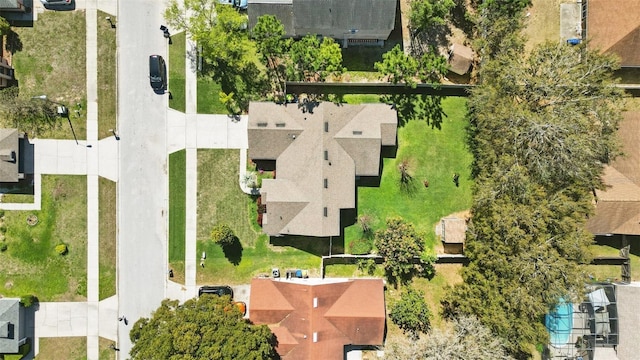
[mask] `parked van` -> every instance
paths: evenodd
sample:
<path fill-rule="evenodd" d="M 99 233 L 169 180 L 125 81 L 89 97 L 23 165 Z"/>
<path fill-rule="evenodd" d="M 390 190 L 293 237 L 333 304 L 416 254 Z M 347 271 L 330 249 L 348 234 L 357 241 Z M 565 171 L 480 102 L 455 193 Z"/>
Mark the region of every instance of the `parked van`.
<path fill-rule="evenodd" d="M 149 58 L 149 72 L 150 84 L 154 91 L 159 92 L 163 92 L 167 89 L 166 70 L 166 65 L 164 59 L 159 55 L 151 55 Z"/>

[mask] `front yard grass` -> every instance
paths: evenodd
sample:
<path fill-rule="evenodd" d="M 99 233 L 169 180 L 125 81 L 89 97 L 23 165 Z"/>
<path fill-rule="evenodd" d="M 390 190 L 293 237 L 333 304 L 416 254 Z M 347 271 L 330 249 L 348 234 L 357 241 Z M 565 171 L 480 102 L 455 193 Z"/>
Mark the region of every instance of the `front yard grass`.
<path fill-rule="evenodd" d="M 178 111 L 185 112 L 186 104 L 185 88 L 186 62 L 186 32 L 182 32 L 171 36 L 172 44 L 169 48 L 169 57 L 168 62 L 169 71 L 168 90 L 171 95 L 169 101 L 169 107 Z"/>
<path fill-rule="evenodd" d="M 105 299 L 116 294 L 116 281 L 117 267 L 116 258 L 117 254 L 116 241 L 116 183 L 100 176 L 99 181 L 99 300 Z"/>
<path fill-rule="evenodd" d="M 42 211 L 5 211 L 3 221 L 6 228 L 6 251 L 0 253 L 0 293 L 4 296 L 13 296 L 18 297 L 30 294 L 37 296 L 40 301 L 86 301 L 87 233 L 86 176 L 42 176 Z M 63 256 L 56 253 L 55 246 L 61 243 L 67 244 L 68 254 Z M 27 224 L 27 218 L 30 214 L 37 216 L 37 223 L 34 227 Z"/>
<path fill-rule="evenodd" d="M 116 29 L 112 28 L 108 21 L 102 21 L 106 16 L 110 16 L 113 22 L 117 22 L 117 17 L 98 10 L 97 23 L 98 28 L 97 49 L 98 53 L 97 57 L 98 61 L 97 77 L 98 83 L 97 89 L 98 97 L 98 139 L 114 135 L 108 129 L 116 129 L 116 118 L 117 106 L 116 99 L 117 95 L 116 86 L 117 65 L 116 44 Z"/>
<path fill-rule="evenodd" d="M 39 338 L 39 353 L 35 360 L 56 360 L 60 359 L 75 360 L 83 360 L 87 358 L 87 337 L 61 337 L 57 338 Z"/>
<path fill-rule="evenodd" d="M 472 203 L 472 181 L 470 175 L 470 166 L 473 159 L 466 146 L 466 100 L 461 98 L 447 98 L 443 100 L 444 111 L 448 115 L 443 121 L 441 130 L 430 128 L 423 120 L 410 120 L 405 126 L 398 129 L 398 150 L 395 158 L 384 158 L 380 187 L 358 187 L 358 217 L 365 215 L 369 217 L 371 227 L 375 230 L 384 228 L 387 217 L 398 216 L 411 223 L 424 234 L 427 248 L 433 248 L 436 243 L 435 227 L 441 218 L 457 212 L 469 209 Z M 357 223 L 345 229 L 345 251 L 349 252 L 351 242 L 365 238 Z M 412 181 L 405 189 L 401 188 L 399 166 L 403 161 L 407 162 Z M 459 173 L 459 186 L 454 185 L 453 173 Z M 428 188 L 423 185 L 424 180 L 428 181 Z"/>
<path fill-rule="evenodd" d="M 208 77 L 197 76 L 197 113 L 202 114 L 230 114 L 224 104 L 221 103 L 219 94 L 221 90 L 221 86 Z"/>
<path fill-rule="evenodd" d="M 198 268 L 197 279 L 198 284 L 211 283 L 220 283 L 235 284 L 248 283 L 250 279 L 260 274 L 269 274 L 272 267 L 309 269 L 312 276 L 319 276 L 320 257 L 286 246 L 275 247 L 269 244 L 269 237 L 262 233 L 256 222 L 256 202 L 248 195 L 242 192 L 239 185 L 239 150 L 198 150 L 198 202 L 197 257 L 204 251 L 207 255 L 203 268 Z M 242 244 L 230 257 L 239 261 L 235 266 L 225 255 L 221 248 L 210 240 L 210 233 L 214 225 L 224 223 L 230 226 Z"/>
<path fill-rule="evenodd" d="M 79 118 L 73 110 L 79 103 L 86 110 L 86 37 L 85 12 L 81 10 L 71 12 L 47 11 L 40 14 L 33 27 L 13 27 L 16 36 L 10 47 L 13 54 L 13 65 L 15 69 L 15 77 L 18 82 L 20 97 L 28 99 L 34 96 L 47 95 L 49 100 L 66 105 L 70 110 L 70 118 L 78 139 L 86 139 L 86 112 L 82 112 Z M 62 121 L 56 128 L 39 134 L 40 138 L 74 139 L 66 121 Z"/>

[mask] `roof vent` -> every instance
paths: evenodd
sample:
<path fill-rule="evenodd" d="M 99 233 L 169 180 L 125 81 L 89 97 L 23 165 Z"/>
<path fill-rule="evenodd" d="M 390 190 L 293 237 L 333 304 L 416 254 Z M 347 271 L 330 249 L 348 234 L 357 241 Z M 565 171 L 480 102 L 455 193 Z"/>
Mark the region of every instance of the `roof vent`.
<path fill-rule="evenodd" d="M 258 125 L 256 126 L 261 127 L 267 127 L 268 123 L 266 122 L 260 122 L 256 124 Z"/>
<path fill-rule="evenodd" d="M 318 307 L 318 299 L 319 298 L 315 297 L 313 299 L 313 307 L 316 308 Z"/>
<path fill-rule="evenodd" d="M 313 342 L 315 342 L 313 343 L 318 342 L 318 334 L 319 333 L 315 332 L 313 334 Z"/>
<path fill-rule="evenodd" d="M 276 123 L 275 126 L 279 128 L 282 128 L 286 126 L 286 123 Z"/>
<path fill-rule="evenodd" d="M 353 135 L 362 135 L 363 132 L 359 130 L 354 130 L 353 133 Z"/>

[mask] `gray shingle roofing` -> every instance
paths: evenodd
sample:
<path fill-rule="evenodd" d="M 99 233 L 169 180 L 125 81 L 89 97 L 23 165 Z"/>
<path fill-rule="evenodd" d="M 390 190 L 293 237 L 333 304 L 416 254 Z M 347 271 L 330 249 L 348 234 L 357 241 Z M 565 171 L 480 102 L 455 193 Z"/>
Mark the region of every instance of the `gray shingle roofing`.
<path fill-rule="evenodd" d="M 267 14 L 274 15 L 283 23 L 287 36 L 300 37 L 309 34 L 313 34 L 340 39 L 347 37 L 351 39 L 377 39 L 386 40 L 394 28 L 395 22 L 397 1 L 393 0 L 291 0 L 287 1 L 267 0 L 249 0 L 248 12 L 250 29 L 256 24 L 258 17 Z"/>
<path fill-rule="evenodd" d="M 263 230 L 270 235 L 285 234 L 315 236 L 335 236 L 340 234 L 340 209 L 355 208 L 355 176 L 378 176 L 382 146 L 395 146 L 397 123 L 397 114 L 388 104 L 338 105 L 330 103 L 320 103 L 311 113 L 304 111 L 295 104 L 279 105 L 273 103 L 251 102 L 249 109 L 249 123 L 248 127 L 249 155 L 253 160 L 276 160 L 277 179 L 263 179 L 261 191 L 262 201 L 267 210 L 263 217 Z"/>
<path fill-rule="evenodd" d="M 17 182 L 19 179 L 19 168 L 18 164 L 19 152 L 19 141 L 20 133 L 15 129 L 0 129 L 0 182 Z"/>
<path fill-rule="evenodd" d="M 20 310 L 19 299 L 6 298 L 4 299 L 0 299 L 0 354 L 5 354 L 17 353 L 19 349 L 20 336 L 23 331 L 20 327 Z"/>

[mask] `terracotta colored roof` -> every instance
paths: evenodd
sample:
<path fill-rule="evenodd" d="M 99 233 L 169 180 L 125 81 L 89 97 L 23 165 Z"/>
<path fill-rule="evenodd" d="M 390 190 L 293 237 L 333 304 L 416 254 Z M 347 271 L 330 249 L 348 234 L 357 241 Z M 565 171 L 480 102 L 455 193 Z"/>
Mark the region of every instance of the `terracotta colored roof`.
<path fill-rule="evenodd" d="M 640 66 L 640 0 L 589 0 L 587 4 L 587 35 L 590 40 L 589 46 L 610 53 L 614 53 L 620 57 L 622 66 Z"/>
<path fill-rule="evenodd" d="M 262 203 L 266 205 L 266 212 L 263 216 L 263 230 L 270 235 L 285 234 L 315 236 L 336 236 L 340 234 L 340 209 L 355 208 L 355 176 L 378 176 L 382 146 L 396 145 L 397 113 L 387 104 L 350 105 L 327 103 L 314 104 L 312 108 L 295 104 L 279 105 L 274 103 L 252 102 L 249 108 L 248 136 L 250 157 L 255 160 L 276 160 L 277 178 L 263 180 L 261 189 Z"/>
<path fill-rule="evenodd" d="M 250 304 L 250 320 L 257 324 L 267 324 L 277 337 L 278 343 L 277 350 L 284 360 L 342 359 L 344 355 L 344 345 L 382 345 L 384 338 L 385 320 L 384 285 L 381 279 L 336 279 L 311 281 L 257 278 L 252 280 Z"/>
<path fill-rule="evenodd" d="M 590 218 L 587 223 L 588 230 L 595 234 L 617 234 L 640 235 L 640 111 L 624 112 L 624 118 L 620 125 L 618 133 L 622 143 L 624 155 L 615 160 L 612 164 L 605 169 L 603 180 L 607 187 L 606 191 L 596 191 L 597 202 L 595 215 Z"/>

